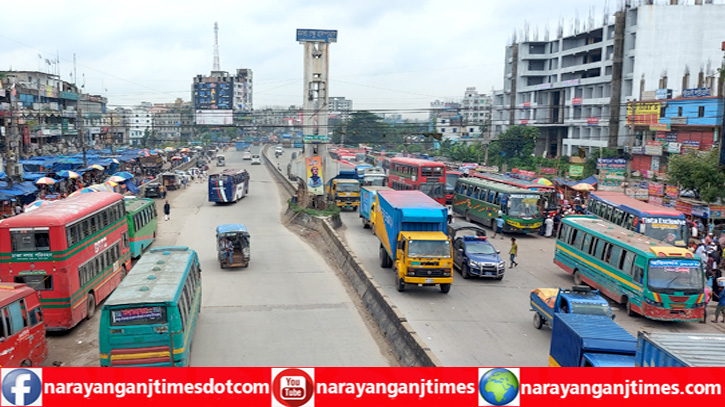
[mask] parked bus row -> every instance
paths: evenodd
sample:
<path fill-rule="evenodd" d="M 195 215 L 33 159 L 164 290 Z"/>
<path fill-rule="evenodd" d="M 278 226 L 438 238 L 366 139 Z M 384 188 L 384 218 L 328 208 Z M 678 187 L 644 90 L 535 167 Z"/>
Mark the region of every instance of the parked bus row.
<path fill-rule="evenodd" d="M 83 320 L 94 315 L 97 305 L 114 291 L 131 267 L 131 257 L 138 257 L 153 241 L 156 235 L 157 213 L 153 200 L 128 197 L 108 192 L 95 192 L 70 197 L 33 211 L 0 221 L 0 307 L 8 307 L 0 327 L 4 340 L 0 346 L 0 362 L 3 366 L 38 365 L 46 357 L 45 331 L 62 331 L 71 329 Z M 14 347 L 12 337 L 19 334 L 25 336 L 29 331 L 33 340 Z M 20 304 L 20 311 L 16 312 L 14 302 Z"/>

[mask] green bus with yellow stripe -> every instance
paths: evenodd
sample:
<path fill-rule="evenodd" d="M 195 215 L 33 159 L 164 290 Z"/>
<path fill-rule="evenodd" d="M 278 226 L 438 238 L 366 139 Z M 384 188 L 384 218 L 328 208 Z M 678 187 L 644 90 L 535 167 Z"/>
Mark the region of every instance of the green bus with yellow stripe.
<path fill-rule="evenodd" d="M 537 233 L 543 225 L 542 212 L 543 198 L 540 192 L 528 190 L 495 182 L 470 177 L 468 178 L 459 178 L 456 183 L 452 203 L 453 212 L 466 218 L 468 222 L 474 221 L 491 227 L 495 230 L 497 217 L 500 213 L 504 220 L 503 232 L 510 233 Z"/>
<path fill-rule="evenodd" d="M 129 233 L 131 256 L 135 259 L 141 256 L 144 250 L 154 242 L 157 232 L 157 223 L 158 215 L 154 199 L 148 199 L 133 197 L 125 197 L 125 202 Z"/>
<path fill-rule="evenodd" d="M 59 200 L 34 210 L 0 221 L 0 281 L 6 282 L 24 283 L 39 292 L 48 331 L 59 331 L 71 329 L 84 319 L 93 317 L 97 305 L 119 285 L 130 265 L 130 249 L 125 208 L 122 195 L 110 192 L 93 192 Z"/>
<path fill-rule="evenodd" d="M 196 252 L 186 247 L 162 247 L 152 249 L 143 255 L 122 283 L 108 299 L 102 308 L 99 334 L 100 366 L 189 366 L 191 344 L 198 316 L 200 312 L 202 291 L 200 263 Z"/>
<path fill-rule="evenodd" d="M 665 245 L 644 235 L 636 233 L 593 216 L 567 216 L 562 221 L 557 237 L 554 262 L 567 272 L 573 275 L 575 285 L 585 283 L 599 290 L 613 300 L 624 305 L 630 316 L 638 314 L 650 319 L 668 321 L 701 321 L 704 314 L 704 292 L 705 276 L 701 260 L 686 249 Z"/>

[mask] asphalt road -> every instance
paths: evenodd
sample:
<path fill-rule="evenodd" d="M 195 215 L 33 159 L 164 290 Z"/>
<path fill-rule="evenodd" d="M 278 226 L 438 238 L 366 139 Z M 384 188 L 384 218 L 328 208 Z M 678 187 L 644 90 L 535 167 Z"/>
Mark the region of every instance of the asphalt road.
<path fill-rule="evenodd" d="M 532 322 L 533 313 L 528 305 L 531 290 L 541 287 L 572 287 L 573 278 L 553 263 L 555 239 L 536 236 L 516 236 L 519 247 L 518 267 L 507 269 L 502 281 L 483 279 L 463 280 L 456 271 L 450 293 L 442 294 L 437 287 L 415 287 L 409 285 L 403 293 L 397 291 L 391 269 L 380 269 L 378 254 L 379 242 L 369 229 L 363 229 L 357 212 L 343 212 L 342 217 L 345 229 L 342 233 L 356 255 L 428 345 L 445 366 L 547 366 L 551 334 L 551 329 L 547 326 L 540 330 L 534 328 Z M 654 331 L 725 333 L 725 324 L 670 322 L 653 321 L 639 317 L 628 317 L 619 306 L 612 304 L 615 308 L 616 321 L 635 336 L 638 330 Z M 507 236 L 502 240 L 491 240 L 507 259 L 511 239 Z M 715 311 L 712 303 L 709 316 Z"/>
<path fill-rule="evenodd" d="M 251 178 L 249 195 L 235 204 L 216 205 L 207 201 L 207 184 L 193 182 L 186 189 L 170 192 L 171 219 L 167 222 L 160 218 L 157 238 L 154 247 L 173 245 L 190 247 L 198 252 L 202 267 L 202 308 L 193 340 L 191 362 L 192 366 L 386 366 L 390 364 L 340 280 L 323 259 L 307 242 L 281 224 L 280 217 L 283 207 L 280 191 L 265 167 L 241 160 L 241 152 L 229 151 L 225 155 L 228 168 L 247 168 Z M 50 354 L 45 366 L 59 361 L 64 366 L 98 366 L 98 312 L 92 320 L 84 321 L 69 333 L 50 337 Z M 215 229 L 218 224 L 243 223 L 251 233 L 251 262 L 249 268 L 221 269 L 216 256 Z M 214 172 L 218 169 L 213 163 L 209 172 Z M 159 213 L 164 201 L 158 199 Z M 260 152 L 257 146 L 252 152 Z"/>

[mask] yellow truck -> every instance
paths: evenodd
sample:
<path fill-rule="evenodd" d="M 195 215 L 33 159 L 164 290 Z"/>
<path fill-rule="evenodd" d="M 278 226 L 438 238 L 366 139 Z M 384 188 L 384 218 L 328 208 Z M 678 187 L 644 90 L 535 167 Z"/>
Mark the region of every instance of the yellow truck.
<path fill-rule="evenodd" d="M 447 227 L 447 209 L 421 191 L 409 191 L 379 190 L 376 197 L 374 230 L 380 241 L 380 253 L 381 267 L 386 268 L 394 267 L 397 290 L 403 292 L 407 284 L 426 286 L 439 285 L 441 293 L 448 293 L 453 282 L 452 271 L 453 265 L 451 243 L 445 232 Z"/>
<path fill-rule="evenodd" d="M 338 207 L 351 209 L 356 211 L 358 209 L 360 202 L 360 182 L 354 179 L 344 179 L 334 178 L 327 183 L 327 194 L 329 199 L 335 202 Z"/>

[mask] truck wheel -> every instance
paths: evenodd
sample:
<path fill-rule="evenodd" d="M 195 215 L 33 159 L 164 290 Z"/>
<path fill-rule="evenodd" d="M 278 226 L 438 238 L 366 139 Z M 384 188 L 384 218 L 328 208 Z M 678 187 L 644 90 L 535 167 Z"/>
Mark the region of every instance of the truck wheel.
<path fill-rule="evenodd" d="M 461 274 L 464 279 L 468 279 L 471 277 L 468 264 L 464 263 L 461 268 Z"/>
<path fill-rule="evenodd" d="M 445 294 L 449 292 L 451 287 L 451 284 L 440 284 L 440 291 Z"/>
<path fill-rule="evenodd" d="M 573 274 L 573 278 L 575 286 L 576 285 L 581 285 L 582 283 L 581 273 L 577 270 L 575 270 Z"/>
<path fill-rule="evenodd" d="M 633 317 L 637 316 L 637 313 L 632 309 L 631 302 L 629 298 L 626 298 L 626 302 L 625 306 L 627 315 L 631 317 Z"/>
<path fill-rule="evenodd" d="M 402 292 L 405 290 L 406 283 L 405 283 L 403 278 L 399 278 L 398 280 L 397 287 L 397 291 Z"/>
<path fill-rule="evenodd" d="M 392 262 L 383 246 L 381 244 L 380 249 L 380 266 L 383 268 L 389 268 L 392 266 Z"/>

